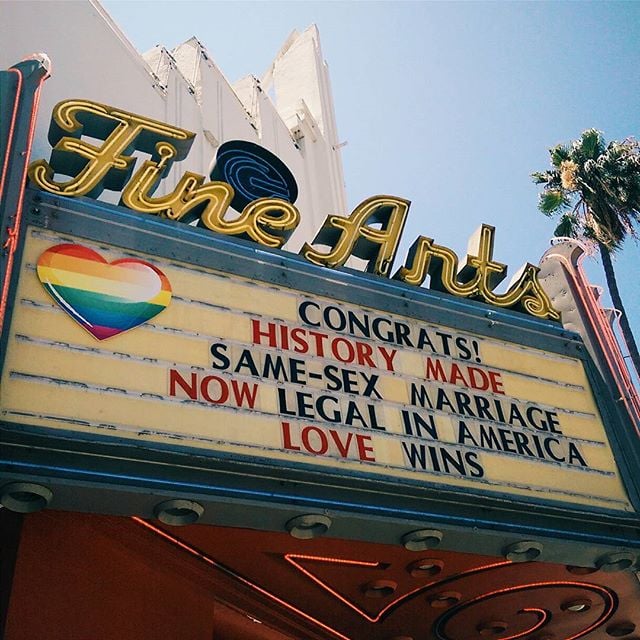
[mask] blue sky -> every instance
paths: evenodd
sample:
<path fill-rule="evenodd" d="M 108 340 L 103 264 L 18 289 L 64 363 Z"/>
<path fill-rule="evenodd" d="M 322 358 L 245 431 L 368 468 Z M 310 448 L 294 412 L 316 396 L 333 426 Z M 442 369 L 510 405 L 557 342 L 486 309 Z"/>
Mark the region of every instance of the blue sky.
<path fill-rule="evenodd" d="M 141 53 L 159 43 L 170 48 L 194 35 L 205 44 L 216 63 L 231 82 L 247 74 L 261 76 L 291 31 L 318 24 L 324 56 L 329 65 L 340 139 L 349 143 L 342 149 L 349 206 L 373 194 L 388 193 L 413 201 L 398 260 L 402 260 L 410 243 L 421 233 L 464 254 L 468 238 L 482 222 L 496 226 L 496 259 L 509 265 L 510 275 L 525 261 L 537 262 L 548 246 L 555 224 L 537 211 L 537 187 L 530 181 L 530 172 L 548 167 L 548 147 L 576 138 L 585 128 L 596 127 L 610 140 L 640 135 L 640 3 L 634 2 L 294 2 L 145 2 L 108 0 L 102 3 Z M 615 261 L 620 286 L 637 339 L 640 335 L 639 245 L 629 240 Z M 587 271 L 594 284 L 605 284 L 599 259 L 589 259 Z"/>

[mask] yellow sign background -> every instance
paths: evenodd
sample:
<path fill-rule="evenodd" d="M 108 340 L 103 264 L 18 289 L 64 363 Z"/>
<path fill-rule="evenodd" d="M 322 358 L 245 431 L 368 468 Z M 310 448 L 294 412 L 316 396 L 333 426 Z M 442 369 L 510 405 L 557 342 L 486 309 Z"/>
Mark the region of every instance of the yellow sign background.
<path fill-rule="evenodd" d="M 28 229 L 0 393 L 0 406 L 3 420 L 61 430 L 179 445 L 311 465 L 331 471 L 365 472 L 389 479 L 422 481 L 449 489 L 491 491 L 590 506 L 632 511 L 584 370 L 580 360 L 343 303 L 338 307 L 426 328 L 430 335 L 440 332 L 478 344 L 477 360 L 363 338 L 313 327 L 305 328 L 324 332 L 330 340 L 338 338 L 369 345 L 375 366 L 341 362 L 333 353 L 297 353 L 290 342 L 289 349 L 253 343 L 252 321 L 286 327 L 288 331 L 305 327 L 297 310 L 304 300 L 320 307 L 335 305 L 335 301 L 152 256 L 135 255 L 163 270 L 172 285 L 173 299 L 167 309 L 144 325 L 101 342 L 89 335 L 53 302 L 39 281 L 34 267 L 43 251 L 62 242 L 78 242 L 99 252 L 108 262 L 131 255 L 123 250 L 32 227 Z M 462 419 L 476 438 L 481 426 L 521 433 L 530 442 L 536 430 L 462 416 L 445 409 L 435 410 L 411 405 L 411 387 L 453 395 L 457 390 L 524 406 L 534 405 L 557 416 L 559 434 L 551 434 L 564 452 L 572 442 L 589 465 L 584 466 L 476 446 L 459 440 L 459 424 Z M 500 377 L 500 393 L 476 391 L 459 384 L 425 379 L 427 357 L 438 360 L 448 370 L 455 364 L 464 370 L 470 366 Z M 259 369 L 267 357 L 300 360 L 305 383 L 250 375 L 246 366 L 235 374 L 231 370 L 248 350 Z M 463 457 L 470 454 L 484 472 L 478 477 L 443 467 L 441 449 Z M 319 396 L 331 396 L 330 406 L 343 418 L 350 410 L 366 417 L 346 425 L 321 419 L 315 407 Z M 407 435 L 402 411 L 433 419 L 437 427 L 437 439 L 423 431 L 419 437 Z M 327 390 L 326 366 L 353 371 L 354 388 L 339 391 Z M 405 453 L 411 444 L 426 447 L 426 468 L 413 468 Z M 232 364 L 226 370 L 214 368 L 211 346 L 225 344 L 224 353 Z M 234 400 L 233 384 L 256 391 L 252 408 Z M 200 383 L 207 375 L 216 401 L 226 386 L 229 398 L 217 404 L 202 397 Z M 314 418 L 296 416 L 295 403 L 300 393 L 311 408 L 305 410 Z M 197 398 L 192 399 L 175 378 L 190 382 L 197 379 Z M 378 347 L 396 350 L 391 371 Z M 375 392 L 364 397 L 363 388 L 376 375 Z M 283 414 L 283 398 L 290 413 Z M 301 441 L 305 428 L 308 446 Z M 441 464 L 435 469 L 432 453 Z M 329 445 L 324 452 L 323 437 Z"/>

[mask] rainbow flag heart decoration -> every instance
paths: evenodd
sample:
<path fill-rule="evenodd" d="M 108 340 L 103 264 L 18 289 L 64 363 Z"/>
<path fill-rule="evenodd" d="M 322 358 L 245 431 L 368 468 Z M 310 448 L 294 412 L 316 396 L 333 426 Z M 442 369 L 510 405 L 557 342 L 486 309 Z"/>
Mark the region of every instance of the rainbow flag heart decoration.
<path fill-rule="evenodd" d="M 124 258 L 109 263 L 96 251 L 78 244 L 58 244 L 42 253 L 37 264 L 37 274 L 44 287 L 61 308 L 98 340 L 106 339 L 138 326 L 154 317 L 167 307 L 171 298 L 171 286 L 165 274 L 153 265 L 138 259 Z"/>

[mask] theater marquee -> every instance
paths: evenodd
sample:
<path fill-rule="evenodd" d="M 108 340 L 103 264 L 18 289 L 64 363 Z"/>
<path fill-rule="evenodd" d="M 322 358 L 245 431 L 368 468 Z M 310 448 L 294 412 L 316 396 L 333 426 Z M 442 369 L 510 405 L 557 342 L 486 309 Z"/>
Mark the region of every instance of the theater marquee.
<path fill-rule="evenodd" d="M 638 485 L 633 473 L 640 458 L 635 437 L 580 336 L 563 328 L 558 311 L 539 281 L 537 265 L 525 264 L 503 288 L 508 267 L 494 259 L 494 228 L 483 224 L 471 238 L 464 258 L 427 236 L 416 237 L 402 265 L 391 275 L 410 204 L 400 196 L 380 195 L 364 199 L 348 216 L 328 215 L 315 237 L 296 256 L 281 249 L 304 215 L 295 207 L 298 191 L 293 173 L 269 151 L 246 141 L 229 141 L 219 147 L 210 177 L 184 172 L 169 194 L 155 195 L 173 163 L 187 156 L 194 134 L 177 127 L 87 100 L 66 100 L 55 107 L 48 136 L 53 148 L 49 160 L 37 159 L 29 166 L 30 187 L 14 190 L 22 217 L 6 213 L 10 262 L 2 284 L 0 363 L 0 472 L 6 480 L 51 484 L 57 508 L 134 515 L 155 513 L 155 506 L 173 497 L 197 502 L 204 521 L 229 526 L 302 532 L 303 537 L 331 524 L 334 536 L 413 545 L 413 533 L 427 536 L 414 548 L 426 548 L 447 533 L 447 549 L 505 555 L 517 536 L 542 535 L 551 554 L 573 540 L 572 562 L 590 563 L 608 551 L 637 545 Z M 120 194 L 120 206 L 97 200 L 104 189 Z M 368 273 L 345 268 L 354 256 Z"/>
<path fill-rule="evenodd" d="M 315 468 L 332 473 L 353 473 L 462 490 L 487 491 L 625 511 L 631 509 L 581 359 L 420 319 L 219 271 L 33 227 L 28 228 L 2 385 L 2 418 L 7 421 L 110 438 L 123 438 Z"/>

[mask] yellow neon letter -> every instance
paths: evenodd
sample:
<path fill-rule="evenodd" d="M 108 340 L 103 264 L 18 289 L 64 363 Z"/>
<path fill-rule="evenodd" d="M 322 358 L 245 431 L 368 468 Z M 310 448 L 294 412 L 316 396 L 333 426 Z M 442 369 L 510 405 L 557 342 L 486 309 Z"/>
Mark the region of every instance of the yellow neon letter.
<path fill-rule="evenodd" d="M 221 232 L 245 237 L 266 246 L 273 248 L 280 248 L 299 224 L 300 216 L 299 212 L 293 204 L 278 198 L 260 198 L 248 204 L 244 209 L 239 217 L 232 221 L 220 221 Z"/>
<path fill-rule="evenodd" d="M 488 291 L 485 296 L 485 300 L 489 303 L 501 307 L 522 309 L 532 315 L 543 319 L 560 320 L 560 315 L 553 307 L 550 299 L 540 284 L 538 279 L 539 267 L 527 263 L 515 274 L 508 290 L 504 295 L 498 295 Z"/>
<path fill-rule="evenodd" d="M 233 220 L 225 220 L 224 216 L 234 196 L 234 190 L 229 184 L 219 181 L 204 183 L 204 177 L 190 172 L 185 173 L 172 193 L 156 198 L 150 196 L 166 171 L 167 165 L 176 153 L 173 147 L 165 143 L 158 143 L 156 150 L 160 158 L 159 163 L 152 160 L 144 162 L 122 192 L 121 204 L 142 213 L 160 214 L 170 219 L 190 222 L 199 217 L 206 228 L 219 233 L 244 237 L 273 248 L 280 248 L 299 223 L 300 213 L 291 203 L 275 198 L 261 198 L 247 205 L 241 214 Z"/>
<path fill-rule="evenodd" d="M 185 157 L 193 141 L 193 133 L 152 119 L 127 112 L 106 105 L 84 100 L 68 100 L 57 104 L 53 111 L 48 140 L 53 146 L 50 163 L 40 160 L 32 163 L 29 169 L 29 177 L 38 187 L 53 193 L 68 196 L 89 195 L 96 198 L 104 189 L 120 190 L 128 179 L 136 160 L 127 154 L 136 149 L 152 154 L 156 144 L 161 141 L 171 142 L 175 149 L 175 159 L 181 159 Z M 102 145 L 96 146 L 81 139 L 85 135 L 104 140 Z M 55 173 L 72 176 L 70 180 L 59 182 L 54 179 Z"/>
<path fill-rule="evenodd" d="M 221 220 L 234 195 L 233 188 L 225 182 L 211 182 L 203 185 L 205 177 L 191 172 L 186 172 L 181 178 L 173 192 L 164 196 L 150 197 L 160 180 L 164 176 L 170 163 L 175 156 L 175 150 L 172 145 L 165 143 L 157 143 L 156 150 L 160 158 L 159 163 L 152 160 L 144 162 L 122 192 L 121 204 L 136 211 L 153 214 L 160 214 L 170 219 L 190 222 L 199 216 L 207 227 L 213 228 L 211 221 Z"/>
<path fill-rule="evenodd" d="M 493 260 L 495 227 L 483 224 L 470 239 L 466 258 L 462 266 L 458 268 L 458 257 L 451 249 L 435 244 L 431 238 L 420 236 L 410 248 L 406 265 L 402 267 L 394 274 L 394 278 L 412 285 L 421 285 L 428 274 L 430 277 L 429 288 L 461 297 L 474 298 L 493 305 L 505 308 L 520 308 L 532 315 L 545 319 L 559 320 L 560 316 L 553 308 L 549 299 L 539 283 L 537 277 L 539 269 L 533 265 L 527 264 L 516 274 L 506 294 L 495 294 L 493 290 L 505 278 L 507 269 L 505 265 Z"/>
<path fill-rule="evenodd" d="M 463 282 L 474 280 L 477 289 L 470 295 L 474 295 L 478 293 L 482 296 L 487 292 L 491 291 L 503 281 L 507 272 L 507 265 L 493 261 L 495 227 L 483 223 L 469 239 L 465 262 L 459 270 L 458 277 Z"/>
<path fill-rule="evenodd" d="M 365 200 L 357 206 L 349 217 L 328 216 L 313 242 L 332 247 L 329 252 L 324 253 L 315 249 L 307 243 L 302 247 L 301 254 L 312 263 L 323 266 L 334 267 L 343 266 L 351 255 L 368 260 L 367 271 L 380 275 L 388 275 L 394 257 L 396 253 L 410 204 L 407 200 L 393 196 L 375 196 Z M 381 224 L 379 229 L 367 224 Z"/>

